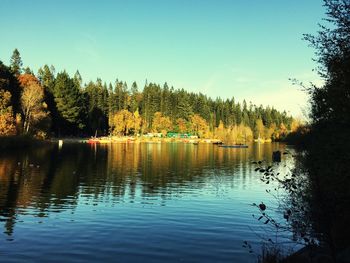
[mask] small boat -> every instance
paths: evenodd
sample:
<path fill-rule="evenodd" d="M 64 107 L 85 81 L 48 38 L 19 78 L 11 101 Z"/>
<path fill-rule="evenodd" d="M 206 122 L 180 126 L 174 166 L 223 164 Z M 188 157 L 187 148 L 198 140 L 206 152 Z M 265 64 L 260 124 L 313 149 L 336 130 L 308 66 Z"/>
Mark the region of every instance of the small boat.
<path fill-rule="evenodd" d="M 248 148 L 248 145 L 243 145 L 237 144 L 239 145 L 220 145 L 217 147 L 226 148 Z"/>
<path fill-rule="evenodd" d="M 89 144 L 94 144 L 99 143 L 99 140 L 95 138 L 92 138 L 87 141 Z"/>
<path fill-rule="evenodd" d="M 96 138 L 92 138 L 88 140 L 88 143 L 91 144 L 104 144 L 111 143 L 112 141 L 108 139 Z"/>

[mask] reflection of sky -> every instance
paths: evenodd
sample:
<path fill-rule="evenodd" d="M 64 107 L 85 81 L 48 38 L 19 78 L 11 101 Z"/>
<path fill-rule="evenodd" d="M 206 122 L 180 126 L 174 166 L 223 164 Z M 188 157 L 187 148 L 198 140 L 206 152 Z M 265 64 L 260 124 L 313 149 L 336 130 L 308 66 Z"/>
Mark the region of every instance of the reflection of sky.
<path fill-rule="evenodd" d="M 234 259 L 241 260 L 249 255 L 241 247 L 243 239 L 252 241 L 257 247 L 259 240 L 253 231 L 261 232 L 258 222 L 251 216 L 258 213 L 251 203 L 264 201 L 273 215 L 276 211 L 270 207 L 271 197 L 265 192 L 266 186 L 260 180 L 251 163 L 257 151 L 254 146 L 247 150 L 226 150 L 208 146 L 170 145 L 140 145 L 127 148 L 121 145 L 97 149 L 96 156 L 93 148 L 91 155 L 85 145 L 81 150 L 75 149 L 72 156 L 64 157 L 64 147 L 56 156 L 59 161 L 54 163 L 55 168 L 42 166 L 41 173 L 36 170 L 35 176 L 38 180 L 36 185 L 31 185 L 30 169 L 24 177 L 31 188 L 19 188 L 19 195 L 26 194 L 30 201 L 17 205 L 14 230 L 11 236 L 0 234 L 0 245 L 6 249 L 6 254 L 18 259 L 19 253 L 39 260 L 49 256 L 55 257 L 53 251 L 61 254 L 60 259 L 68 260 L 71 255 L 76 254 L 87 259 L 93 259 L 92 250 L 96 257 L 108 260 L 117 253 L 124 260 L 155 256 L 160 261 L 175 257 L 197 257 L 208 261 Z M 271 150 L 276 146 L 266 145 L 259 150 L 263 157 L 270 160 Z M 48 180 L 45 176 L 51 177 L 52 182 L 46 186 L 52 188 L 39 190 L 41 183 Z M 81 158 L 83 166 L 79 165 L 79 155 L 83 153 Z M 34 255 L 34 251 L 43 251 Z M 140 163 L 148 167 L 140 167 Z M 0 157 L 0 167 L 3 162 Z M 19 196 L 17 200 L 25 197 Z M 170 151 L 172 156 L 167 156 Z"/>

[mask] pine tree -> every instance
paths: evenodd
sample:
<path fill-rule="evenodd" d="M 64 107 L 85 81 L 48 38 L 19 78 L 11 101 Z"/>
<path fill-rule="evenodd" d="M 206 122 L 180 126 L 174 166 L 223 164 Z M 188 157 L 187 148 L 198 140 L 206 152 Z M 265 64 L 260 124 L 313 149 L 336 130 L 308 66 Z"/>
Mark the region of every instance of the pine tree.
<path fill-rule="evenodd" d="M 24 70 L 24 72 L 25 74 L 29 74 L 34 75 L 33 71 L 27 66 Z"/>
<path fill-rule="evenodd" d="M 139 110 L 138 99 L 139 94 L 138 89 L 137 83 L 135 82 L 134 81 L 131 87 L 131 97 L 130 108 L 131 112 L 134 112 Z"/>
<path fill-rule="evenodd" d="M 79 71 L 77 69 L 76 73 L 75 73 L 73 78 L 76 86 L 80 88 L 78 89 L 81 89 L 82 83 L 82 78 Z"/>
<path fill-rule="evenodd" d="M 38 78 L 44 88 L 45 89 L 50 92 L 53 93 L 54 89 L 55 73 L 55 69 L 53 66 L 49 67 L 48 65 L 45 65 L 41 68 L 39 68 L 38 73 Z"/>
<path fill-rule="evenodd" d="M 188 120 L 189 118 L 193 113 L 192 107 L 188 95 L 183 89 L 178 92 L 178 97 L 176 110 L 177 112 L 176 117 Z"/>
<path fill-rule="evenodd" d="M 12 73 L 17 76 L 21 74 L 22 70 L 23 63 L 21 58 L 20 53 L 17 48 L 13 51 L 13 53 L 11 57 L 10 64 L 10 68 Z"/>
<path fill-rule="evenodd" d="M 68 74 L 64 71 L 65 72 L 58 73 L 55 83 L 54 94 L 56 104 L 59 116 L 59 134 L 76 134 L 82 131 L 85 126 L 85 124 L 83 120 L 84 116 L 83 101 L 84 103 L 83 97 L 77 84 L 74 80 L 70 78 Z"/>
<path fill-rule="evenodd" d="M 58 129 L 57 127 L 58 123 L 58 114 L 55 100 L 54 99 L 55 74 L 55 69 L 53 66 L 49 67 L 48 65 L 45 65 L 41 68 L 39 68 L 38 73 L 38 78 L 41 84 L 44 89 L 44 100 L 47 105 L 48 111 L 50 112 L 51 122 L 51 130 L 56 133 Z"/>

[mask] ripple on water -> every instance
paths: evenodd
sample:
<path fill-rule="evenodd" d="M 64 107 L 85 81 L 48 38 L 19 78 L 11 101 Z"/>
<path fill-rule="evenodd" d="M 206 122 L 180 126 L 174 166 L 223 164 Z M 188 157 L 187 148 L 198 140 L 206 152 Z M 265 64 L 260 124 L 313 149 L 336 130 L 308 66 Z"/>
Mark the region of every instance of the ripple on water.
<path fill-rule="evenodd" d="M 255 258 L 242 248 L 242 242 L 246 239 L 257 247 L 260 241 L 255 232 L 262 233 L 258 223 L 251 215 L 257 212 L 250 204 L 263 201 L 267 203 L 270 197 L 265 191 L 266 185 L 262 184 L 251 163 L 259 155 L 253 145 L 245 151 L 223 151 L 211 146 L 193 147 L 179 144 L 141 145 L 120 145 L 92 148 L 88 145 L 77 144 L 62 148 L 60 152 L 50 148 L 45 152 L 20 152 L 12 156 L 0 157 L 0 165 L 7 165 L 9 173 L 0 175 L 0 226 L 3 230 L 0 236 L 0 262 L 7 262 L 138 262 L 142 261 L 153 262 L 177 261 L 190 262 L 255 262 Z M 40 168 L 19 170 L 18 159 L 22 164 L 28 156 L 35 155 Z M 285 146 L 274 144 L 262 153 L 267 156 L 259 156 L 268 160 L 273 149 Z"/>

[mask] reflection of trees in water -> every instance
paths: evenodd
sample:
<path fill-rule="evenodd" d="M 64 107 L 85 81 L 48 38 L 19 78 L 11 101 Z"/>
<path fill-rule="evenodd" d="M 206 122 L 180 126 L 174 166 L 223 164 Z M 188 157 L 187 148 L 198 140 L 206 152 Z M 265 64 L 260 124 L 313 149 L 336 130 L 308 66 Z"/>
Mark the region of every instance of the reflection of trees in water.
<path fill-rule="evenodd" d="M 66 144 L 60 149 L 54 146 L 40 148 L 22 153 L 9 153 L 4 156 L 0 156 L 0 212 L 1 220 L 5 221 L 6 232 L 10 235 L 18 214 L 24 211 L 39 217 L 43 217 L 53 212 L 57 212 L 76 207 L 79 200 L 101 201 L 112 196 L 114 202 L 134 201 L 138 196 L 145 201 L 156 198 L 161 200 L 163 206 L 168 198 L 180 197 L 189 189 L 198 189 L 208 187 L 208 182 L 219 191 L 221 187 L 227 187 L 225 177 L 230 176 L 239 176 L 244 186 L 249 178 L 254 175 L 251 161 L 265 158 L 271 160 L 272 151 L 279 145 L 266 144 L 258 147 L 252 146 L 247 149 L 225 149 L 210 145 L 175 144 L 163 143 L 161 144 L 122 144 L 104 145 Z M 232 184 L 234 188 L 234 180 L 229 180 Z"/>
<path fill-rule="evenodd" d="M 74 205 L 75 202 L 73 197 L 76 193 L 77 185 L 72 182 L 67 174 L 63 169 L 67 166 L 65 162 L 70 159 L 68 155 L 62 165 L 62 158 L 59 157 L 57 149 L 49 147 L 45 147 L 32 150 L 25 153 L 11 152 L 6 157 L 0 156 L 0 216 L 5 222 L 6 233 L 11 235 L 13 231 L 13 226 L 19 213 L 27 213 L 26 208 L 30 207 L 33 211 L 33 215 L 39 217 L 46 217 L 49 208 L 53 211 L 58 211 L 68 205 Z M 63 179 L 67 180 L 64 182 L 58 182 Z M 70 195 L 70 199 L 66 197 Z"/>
<path fill-rule="evenodd" d="M 31 163 L 27 155 L 21 156 L 11 152 L 6 155 L 6 157 L 0 156 L 0 215 L 5 223 L 6 233 L 11 235 L 13 231 L 13 226 L 15 222 L 17 211 L 30 205 L 33 206 L 38 206 L 40 203 L 38 201 L 41 195 L 41 191 L 40 187 L 44 179 L 44 175 L 40 173 L 37 166 L 33 164 L 36 160 L 41 158 L 44 153 L 39 149 L 32 153 L 31 154 Z"/>
<path fill-rule="evenodd" d="M 8 159 L 5 161 L 0 163 L 0 177 L 1 181 L 0 202 L 0 211 L 1 221 L 5 222 L 4 227 L 5 225 L 5 233 L 9 235 L 12 234 L 15 221 L 16 217 L 15 209 L 16 205 L 15 201 L 18 195 L 18 189 L 16 177 L 18 177 L 18 171 L 14 172 L 17 164 L 14 160 Z M 9 178 L 5 178 L 8 180 L 3 180 L 6 175 L 9 175 Z"/>

